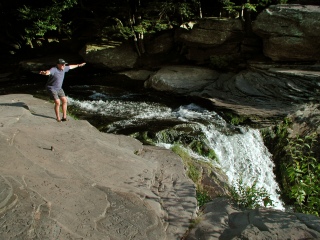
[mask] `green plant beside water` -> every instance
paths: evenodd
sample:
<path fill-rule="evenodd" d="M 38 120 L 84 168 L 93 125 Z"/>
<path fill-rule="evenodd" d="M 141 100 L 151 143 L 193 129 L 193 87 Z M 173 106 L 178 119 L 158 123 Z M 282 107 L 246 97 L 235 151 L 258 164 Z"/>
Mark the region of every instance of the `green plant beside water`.
<path fill-rule="evenodd" d="M 207 158 L 213 161 L 217 161 L 217 157 L 214 151 L 210 146 L 206 137 L 199 127 L 193 124 L 183 124 L 176 126 L 172 129 L 168 129 L 160 131 L 157 133 L 154 141 L 166 143 L 170 144 L 175 143 L 182 146 L 187 149 L 189 149 L 200 156 Z"/>
<path fill-rule="evenodd" d="M 177 144 L 171 148 L 173 152 L 174 152 L 181 157 L 187 169 L 187 174 L 190 179 L 196 184 L 196 196 L 199 208 L 200 207 L 201 207 L 206 203 L 210 201 L 211 201 L 211 199 L 207 192 L 199 183 L 199 182 L 201 178 L 201 170 L 199 166 L 193 162 L 195 161 L 188 153 L 184 148 Z"/>
<path fill-rule="evenodd" d="M 314 147 L 317 142 L 315 133 L 304 137 L 298 136 L 294 139 L 290 139 L 286 147 L 287 153 L 287 158 L 286 162 L 282 164 L 284 175 L 283 180 L 286 187 L 284 190 L 290 199 L 294 201 L 295 210 L 305 213 L 319 216 L 320 212 L 320 163 L 315 157 L 313 150 Z"/>
<path fill-rule="evenodd" d="M 270 197 L 265 188 L 259 188 L 257 187 L 257 183 L 255 180 L 252 185 L 245 185 L 243 181 L 242 177 L 235 182 L 231 188 L 231 198 L 239 207 L 253 209 L 260 206 L 262 202 L 265 207 L 270 206 L 272 206 L 272 201 Z"/>
<path fill-rule="evenodd" d="M 208 192 L 203 189 L 199 188 L 197 188 L 196 196 L 198 204 L 198 205 L 200 208 L 205 204 L 211 201 L 212 200 L 208 193 Z"/>
<path fill-rule="evenodd" d="M 290 138 L 288 129 L 291 127 L 291 121 L 286 118 L 283 122 L 274 127 L 270 130 L 263 132 L 264 141 L 269 150 L 273 155 L 273 160 L 275 161 L 277 168 L 276 174 L 277 174 L 279 183 L 282 190 L 282 196 L 287 204 L 293 205 L 295 211 L 318 216 L 320 215 L 320 164 L 314 151 L 315 147 L 318 145 L 317 134 L 315 133 L 304 136 L 297 136 L 294 138 Z"/>
<path fill-rule="evenodd" d="M 244 124 L 245 122 L 249 121 L 249 118 L 245 116 L 241 116 L 234 114 L 230 112 L 227 112 L 225 115 L 225 116 L 228 121 L 229 122 L 233 125 L 237 126 L 238 125 Z"/>
<path fill-rule="evenodd" d="M 192 150 L 200 155 L 208 158 L 213 160 L 217 160 L 217 157 L 213 149 L 212 149 L 203 141 L 197 140 L 195 140 L 191 142 L 188 147 Z"/>

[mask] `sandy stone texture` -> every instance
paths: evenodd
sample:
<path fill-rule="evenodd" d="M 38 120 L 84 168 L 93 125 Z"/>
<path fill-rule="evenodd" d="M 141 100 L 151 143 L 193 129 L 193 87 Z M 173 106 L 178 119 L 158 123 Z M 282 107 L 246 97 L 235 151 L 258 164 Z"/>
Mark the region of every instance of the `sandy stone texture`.
<path fill-rule="evenodd" d="M 191 180 L 186 177 L 181 159 L 169 150 L 143 145 L 135 139 L 125 136 L 101 133 L 86 121 L 70 119 L 66 122 L 55 122 L 53 103 L 34 98 L 30 94 L 0 95 L 0 239 L 127 239 L 177 239 L 183 236 L 188 229 L 190 220 L 195 217 L 196 209 L 195 187 Z"/>

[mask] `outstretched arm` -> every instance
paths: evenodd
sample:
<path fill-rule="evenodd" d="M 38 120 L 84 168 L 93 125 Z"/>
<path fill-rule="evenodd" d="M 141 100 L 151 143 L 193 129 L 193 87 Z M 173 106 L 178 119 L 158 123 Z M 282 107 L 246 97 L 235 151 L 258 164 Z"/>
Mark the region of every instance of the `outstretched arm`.
<path fill-rule="evenodd" d="M 40 71 L 39 74 L 44 75 L 49 75 L 50 74 L 50 70 L 46 70 L 44 71 Z"/>
<path fill-rule="evenodd" d="M 70 69 L 79 68 L 77 67 L 82 67 L 87 63 L 83 62 L 85 63 L 77 64 L 71 64 L 69 65 Z"/>

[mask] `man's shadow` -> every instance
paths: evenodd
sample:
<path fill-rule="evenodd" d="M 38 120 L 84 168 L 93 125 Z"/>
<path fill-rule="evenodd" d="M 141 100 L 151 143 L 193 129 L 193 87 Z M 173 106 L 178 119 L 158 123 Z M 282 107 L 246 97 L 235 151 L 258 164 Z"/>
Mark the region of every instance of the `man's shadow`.
<path fill-rule="evenodd" d="M 29 105 L 27 105 L 23 102 L 16 102 L 12 103 L 0 103 L 0 106 L 18 107 L 22 107 L 30 111 L 31 114 L 35 116 L 51 119 L 55 119 L 56 118 L 40 114 L 33 113 L 28 106 Z"/>

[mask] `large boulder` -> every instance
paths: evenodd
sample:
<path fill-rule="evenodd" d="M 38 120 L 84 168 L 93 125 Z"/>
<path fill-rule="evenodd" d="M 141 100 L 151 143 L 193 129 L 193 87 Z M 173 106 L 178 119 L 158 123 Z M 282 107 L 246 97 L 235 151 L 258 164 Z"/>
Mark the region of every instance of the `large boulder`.
<path fill-rule="evenodd" d="M 184 66 L 168 66 L 162 68 L 149 78 L 145 83 L 145 87 L 152 88 L 159 91 L 171 92 L 181 94 L 189 94 L 196 91 L 199 91 L 219 77 L 219 73 L 213 70 L 205 68 L 200 67 Z"/>
<path fill-rule="evenodd" d="M 165 31 L 157 35 L 149 35 L 145 40 L 145 48 L 147 53 L 150 54 L 159 54 L 166 53 L 173 50 L 174 46 L 174 31 Z"/>
<path fill-rule="evenodd" d="M 179 39 L 191 45 L 206 46 L 210 45 L 215 46 L 220 45 L 227 42 L 236 42 L 241 41 L 243 36 L 242 25 L 241 21 L 239 19 L 215 18 L 205 18 L 198 20 L 197 24 L 193 25 L 193 29 L 187 32 L 183 32 L 179 35 Z"/>
<path fill-rule="evenodd" d="M 120 42 L 116 41 L 99 41 L 91 43 L 88 43 L 81 49 L 80 54 L 87 62 L 98 68 L 104 68 L 115 72 L 141 68 L 151 69 L 158 68 L 158 66 L 172 62 L 176 62 L 179 57 L 175 48 L 174 35 L 174 30 L 165 31 L 155 34 L 150 34 L 144 37 L 144 39 L 138 39 L 137 41 L 129 40 Z"/>
<path fill-rule="evenodd" d="M 185 239 L 188 240 L 195 240 L 199 239 L 204 240 L 219 240 L 243 239 L 258 240 L 299 239 L 320 239 L 320 218 L 313 215 L 310 215 L 298 213 L 282 212 L 282 211 L 264 208 L 259 208 L 252 210 L 245 210 L 243 211 L 231 205 L 227 198 L 216 198 L 215 200 L 205 205 L 205 207 L 202 215 L 197 222 L 198 224 L 193 228 Z"/>
<path fill-rule="evenodd" d="M 205 98 L 211 101 L 216 107 L 220 107 L 228 109 L 242 116 L 248 116 L 253 123 L 264 124 L 268 125 L 277 119 L 282 119 L 289 114 L 296 111 L 305 103 L 319 100 L 320 84 L 319 86 L 320 66 L 312 68 L 308 68 L 308 66 L 298 66 L 267 64 L 268 63 L 251 62 L 249 70 L 242 71 L 233 75 L 222 74 L 217 81 L 212 83 L 198 93 L 194 92 L 193 95 Z"/>
<path fill-rule="evenodd" d="M 202 63 L 208 61 L 212 55 L 226 55 L 235 54 L 239 52 L 241 42 L 244 37 L 244 33 L 242 23 L 239 19 L 215 18 L 202 18 L 196 23 L 191 30 L 186 30 L 182 28 L 177 31 L 176 39 L 183 44 L 185 52 L 186 58 L 197 62 Z"/>
<path fill-rule="evenodd" d="M 320 60 L 320 25 L 318 24 L 320 21 L 320 10 L 319 6 L 305 5 L 284 4 L 282 5 L 273 5 L 261 12 L 253 24 L 253 30 L 255 33 L 263 38 L 264 46 L 264 54 L 269 57 L 274 61 L 316 61 Z"/>
<path fill-rule="evenodd" d="M 110 239 L 125 240 L 129 239 L 172 240 L 180 239 L 188 229 L 190 220 L 195 217 L 197 207 L 194 184 L 186 175 L 181 158 L 169 150 L 151 146 L 143 146 L 141 142 L 127 136 L 108 134 L 100 132 L 85 121 L 69 119 L 69 121 L 61 123 L 56 122 L 52 103 L 34 98 L 30 95 L 0 95 L 0 188 L 0 214 L 1 220 L 0 239 L 82 239 L 91 240 Z"/>
<path fill-rule="evenodd" d="M 319 102 L 320 83 L 319 85 L 320 69 L 319 65 L 310 66 L 304 65 L 298 65 L 294 66 L 282 64 L 277 64 L 265 62 L 251 62 L 249 70 L 242 71 L 238 73 L 220 73 L 211 69 L 201 67 L 183 66 L 171 66 L 163 67 L 148 79 L 145 83 L 145 87 L 150 87 L 156 90 L 199 97 L 207 100 L 211 102 L 213 106 L 224 109 L 230 110 L 242 116 L 247 116 L 251 118 L 253 122 L 261 124 L 270 124 L 270 120 L 275 119 L 280 119 L 295 111 L 304 103 L 310 102 L 315 100 Z"/>
<path fill-rule="evenodd" d="M 134 44 L 131 44 L 129 41 L 127 42 L 105 41 L 107 42 L 88 43 L 81 49 L 80 54 L 84 59 L 87 62 L 97 67 L 101 68 L 105 68 L 113 71 L 117 71 L 130 69 L 134 68 L 134 67 L 137 62 L 139 56 L 138 53 L 134 47 Z"/>

